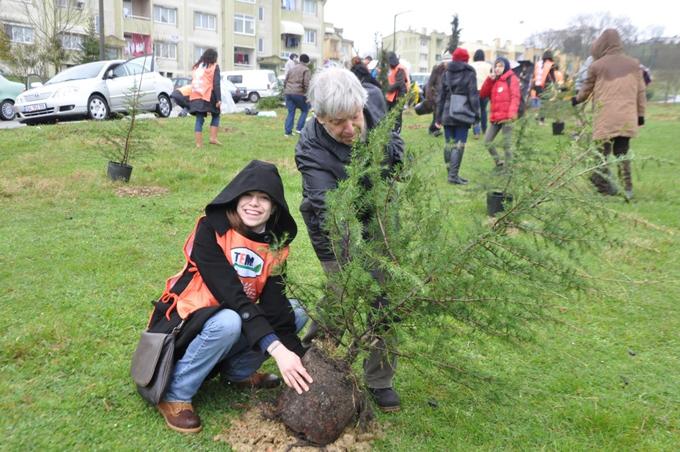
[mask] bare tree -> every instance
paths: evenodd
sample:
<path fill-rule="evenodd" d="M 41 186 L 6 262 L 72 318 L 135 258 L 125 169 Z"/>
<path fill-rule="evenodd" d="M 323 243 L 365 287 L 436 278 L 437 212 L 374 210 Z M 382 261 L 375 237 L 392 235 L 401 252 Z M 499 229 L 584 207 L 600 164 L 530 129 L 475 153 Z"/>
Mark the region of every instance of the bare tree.
<path fill-rule="evenodd" d="M 28 22 L 33 28 L 35 46 L 37 51 L 37 58 L 42 63 L 38 69 L 45 78 L 50 67 L 56 72 L 60 71 L 68 55 L 63 42 L 75 28 L 87 24 L 87 16 L 84 11 L 83 2 L 72 0 L 32 0 L 23 4 Z"/>

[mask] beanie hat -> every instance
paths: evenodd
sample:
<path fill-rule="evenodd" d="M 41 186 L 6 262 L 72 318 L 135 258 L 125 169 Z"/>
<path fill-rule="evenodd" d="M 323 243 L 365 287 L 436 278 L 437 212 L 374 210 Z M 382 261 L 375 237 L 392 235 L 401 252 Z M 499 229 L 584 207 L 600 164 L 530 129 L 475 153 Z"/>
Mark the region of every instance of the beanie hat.
<path fill-rule="evenodd" d="M 467 63 L 469 60 L 469 54 L 467 50 L 459 47 L 455 49 L 452 56 L 452 60 L 454 61 L 463 62 Z"/>
<path fill-rule="evenodd" d="M 483 50 L 481 49 L 477 49 L 474 54 L 473 59 L 473 61 L 485 61 L 485 55 Z"/>
<path fill-rule="evenodd" d="M 305 64 L 309 63 L 310 60 L 308 55 L 306 54 L 301 54 L 299 59 L 301 63 Z"/>
<path fill-rule="evenodd" d="M 551 51 L 549 50 L 545 50 L 542 56 L 542 60 L 548 60 L 546 59 L 553 60 L 553 55 Z"/>

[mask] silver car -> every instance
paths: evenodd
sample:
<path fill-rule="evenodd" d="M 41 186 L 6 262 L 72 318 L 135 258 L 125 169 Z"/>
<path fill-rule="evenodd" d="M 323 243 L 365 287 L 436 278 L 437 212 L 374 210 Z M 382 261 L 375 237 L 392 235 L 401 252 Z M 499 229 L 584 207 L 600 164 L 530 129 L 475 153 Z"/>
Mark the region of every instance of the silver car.
<path fill-rule="evenodd" d="M 154 111 L 161 117 L 169 117 L 172 108 L 170 96 L 173 90 L 173 82 L 153 70 L 153 58 L 149 56 L 142 56 L 127 60 L 113 60 L 88 63 L 69 68 L 57 74 L 43 85 L 33 83 L 35 87 L 24 92 L 16 98 L 14 107 L 20 123 L 33 124 L 80 117 L 86 117 L 96 120 L 108 119 L 112 112 L 125 112 L 129 107 L 131 94 L 139 87 L 139 100 L 141 110 Z"/>

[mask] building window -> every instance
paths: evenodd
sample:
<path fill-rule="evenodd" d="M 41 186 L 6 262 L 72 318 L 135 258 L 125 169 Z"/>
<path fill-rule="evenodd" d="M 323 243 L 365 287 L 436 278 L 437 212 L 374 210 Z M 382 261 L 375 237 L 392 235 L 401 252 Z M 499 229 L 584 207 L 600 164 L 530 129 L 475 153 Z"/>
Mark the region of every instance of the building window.
<path fill-rule="evenodd" d="M 316 45 L 317 39 L 317 31 L 315 30 L 309 29 L 305 29 L 304 39 L 303 43 L 308 44 L 312 44 Z"/>
<path fill-rule="evenodd" d="M 63 8 L 66 8 L 68 5 L 68 0 L 57 0 L 56 2 L 56 6 Z"/>
<path fill-rule="evenodd" d="M 216 21 L 217 23 L 217 16 L 212 14 L 208 14 L 199 12 L 194 12 L 194 27 L 197 29 L 202 29 L 216 31 L 217 26 Z"/>
<path fill-rule="evenodd" d="M 295 35 L 284 35 L 284 46 L 287 48 L 295 48 L 299 47 L 299 38 Z"/>
<path fill-rule="evenodd" d="M 171 43 L 156 41 L 154 44 L 154 55 L 159 58 L 171 59 L 172 60 L 177 60 L 177 44 Z"/>
<path fill-rule="evenodd" d="M 177 9 L 173 8 L 168 8 L 160 6 L 154 5 L 154 21 L 157 23 L 176 25 L 177 23 Z"/>
<path fill-rule="evenodd" d="M 253 16 L 249 16 L 241 14 L 234 14 L 234 32 L 240 34 L 255 35 L 255 21 Z"/>
<path fill-rule="evenodd" d="M 123 13 L 124 17 L 128 17 L 132 16 L 133 9 L 132 8 L 132 1 L 128 0 L 124 0 L 123 3 Z"/>
<path fill-rule="evenodd" d="M 292 11 L 296 9 L 295 6 L 295 0 L 281 0 L 281 6 L 283 10 L 287 10 Z"/>
<path fill-rule="evenodd" d="M 264 9 L 263 7 L 259 7 L 258 12 L 258 18 L 260 21 L 264 21 Z"/>
<path fill-rule="evenodd" d="M 317 14 L 317 1 L 315 0 L 303 0 L 303 12 L 305 15 L 316 16 Z"/>
<path fill-rule="evenodd" d="M 239 65 L 250 65 L 251 56 L 250 55 L 250 49 L 236 48 L 234 50 L 234 64 Z"/>
<path fill-rule="evenodd" d="M 198 46 L 194 48 L 194 61 L 197 62 L 206 50 L 207 50 L 211 47 L 198 47 Z"/>
<path fill-rule="evenodd" d="M 6 24 L 5 27 L 5 32 L 9 38 L 11 42 L 15 43 L 32 44 L 34 41 L 34 37 L 33 28 L 26 26 Z"/>
<path fill-rule="evenodd" d="M 264 39 L 262 38 L 258 38 L 258 51 L 259 53 L 263 53 L 264 51 Z"/>
<path fill-rule="evenodd" d="M 249 3 L 254 4 L 257 2 L 254 0 L 236 0 L 243 3 Z"/>
<path fill-rule="evenodd" d="M 60 35 L 61 44 L 63 48 L 67 50 L 82 50 L 83 36 L 81 35 L 69 33 L 64 33 Z"/>

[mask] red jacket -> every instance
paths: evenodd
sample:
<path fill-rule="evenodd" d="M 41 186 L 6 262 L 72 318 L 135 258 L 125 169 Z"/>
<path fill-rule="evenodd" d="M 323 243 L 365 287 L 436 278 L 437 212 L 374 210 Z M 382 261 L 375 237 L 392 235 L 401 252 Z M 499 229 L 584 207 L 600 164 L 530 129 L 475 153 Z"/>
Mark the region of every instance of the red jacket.
<path fill-rule="evenodd" d="M 512 120 L 517 118 L 520 101 L 520 87 L 518 79 L 512 70 L 508 70 L 496 80 L 489 77 L 486 79 L 480 91 L 480 98 L 490 98 L 490 121 L 496 123 L 501 121 Z"/>

